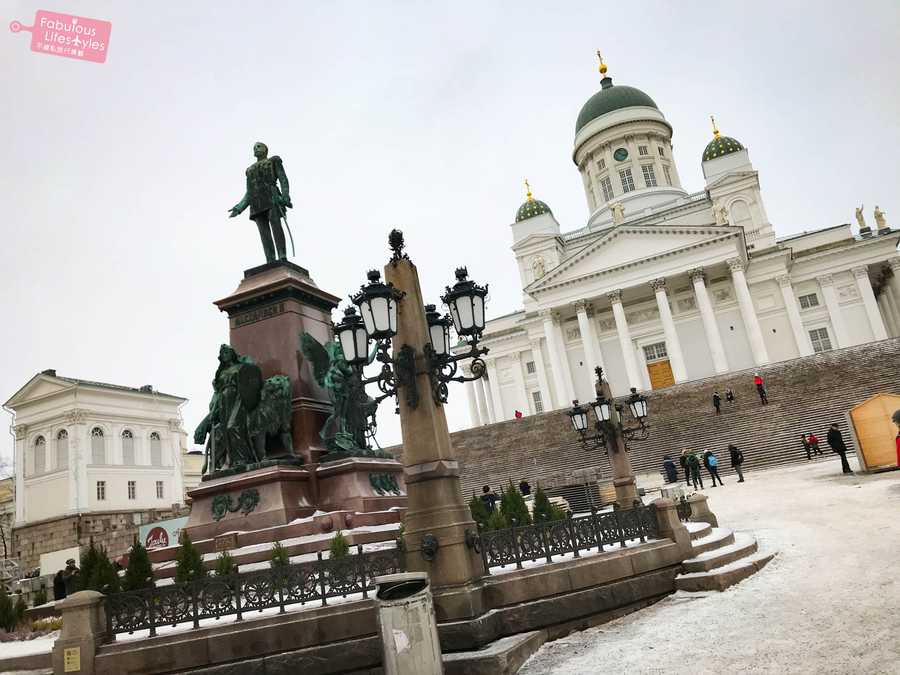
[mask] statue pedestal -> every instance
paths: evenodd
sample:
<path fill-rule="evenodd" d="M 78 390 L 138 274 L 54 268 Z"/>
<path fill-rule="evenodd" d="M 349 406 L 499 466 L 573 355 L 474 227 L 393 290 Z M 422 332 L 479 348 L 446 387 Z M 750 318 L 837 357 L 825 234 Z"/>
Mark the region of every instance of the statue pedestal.
<path fill-rule="evenodd" d="M 264 378 L 274 375 L 286 375 L 292 383 L 292 434 L 295 453 L 304 457 L 307 464 L 317 462 L 322 451 L 319 432 L 330 413 L 331 405 L 327 394 L 315 381 L 311 368 L 299 350 L 299 337 L 302 332 L 308 332 L 323 344 L 332 338 L 331 311 L 339 304 L 339 298 L 319 289 L 305 269 L 287 261 L 279 261 L 246 270 L 242 281 L 232 294 L 214 303 L 221 311 L 228 313 L 230 328 L 230 343 L 239 353 L 251 356 L 260 367 Z"/>
<path fill-rule="evenodd" d="M 407 501 L 403 467 L 397 460 L 365 457 L 348 457 L 321 463 L 315 470 L 315 477 L 317 488 L 317 497 L 316 501 L 318 508 L 325 511 L 342 510 L 361 512 L 383 511 L 395 507 L 405 507 Z"/>

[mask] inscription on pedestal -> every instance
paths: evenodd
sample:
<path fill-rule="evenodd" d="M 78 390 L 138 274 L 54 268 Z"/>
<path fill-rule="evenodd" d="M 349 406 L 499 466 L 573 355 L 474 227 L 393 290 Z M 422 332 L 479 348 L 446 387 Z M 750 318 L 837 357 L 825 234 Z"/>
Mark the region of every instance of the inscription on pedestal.
<path fill-rule="evenodd" d="M 231 318 L 232 328 L 237 328 L 247 324 L 252 323 L 278 315 L 283 313 L 285 309 L 285 302 L 269 305 L 236 315 Z"/>
<path fill-rule="evenodd" d="M 232 550 L 238 548 L 238 537 L 237 533 L 234 532 L 215 537 L 214 542 L 215 553 Z"/>

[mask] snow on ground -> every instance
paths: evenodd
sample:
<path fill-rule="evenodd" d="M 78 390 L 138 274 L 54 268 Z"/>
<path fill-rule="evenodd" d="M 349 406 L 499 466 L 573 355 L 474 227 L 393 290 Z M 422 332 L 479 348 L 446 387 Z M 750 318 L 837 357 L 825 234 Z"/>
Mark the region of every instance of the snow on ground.
<path fill-rule="evenodd" d="M 0 643 L 0 659 L 6 659 L 41 653 L 49 653 L 60 633 L 59 631 L 55 631 L 44 636 L 30 640 L 20 640 Z"/>
<path fill-rule="evenodd" d="M 900 579 L 900 472 L 842 476 L 839 461 L 829 459 L 799 466 L 746 473 L 746 482 L 738 485 L 734 476 L 722 487 L 703 490 L 722 526 L 756 536 L 761 552 L 776 551 L 780 554 L 759 573 L 722 593 L 677 593 L 648 608 L 587 631 L 575 633 L 545 645 L 522 667 L 521 675 L 582 675 L 598 673 L 817 673 L 865 674 L 900 673 Z"/>

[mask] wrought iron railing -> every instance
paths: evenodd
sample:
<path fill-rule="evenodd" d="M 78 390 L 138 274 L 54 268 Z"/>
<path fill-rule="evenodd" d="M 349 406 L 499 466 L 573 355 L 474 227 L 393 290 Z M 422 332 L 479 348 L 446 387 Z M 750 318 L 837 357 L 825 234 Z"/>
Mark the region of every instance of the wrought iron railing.
<path fill-rule="evenodd" d="M 365 599 L 374 589 L 374 577 L 404 571 L 403 553 L 395 548 L 363 553 L 360 545 L 356 554 L 332 560 L 323 558 L 320 551 L 317 560 L 281 567 L 223 576 L 211 576 L 193 582 L 169 585 L 145 590 L 111 594 L 106 597 L 107 628 L 110 634 L 129 633 L 147 629 L 151 638 L 159 627 L 191 622 L 197 629 L 201 620 L 231 615 L 240 621 L 246 613 L 278 607 L 282 614 L 289 605 L 316 602 L 326 605 L 328 598 L 343 597 L 358 593 Z"/>
<path fill-rule="evenodd" d="M 660 536 L 655 506 L 636 503 L 633 508 L 599 512 L 593 509 L 591 514 L 530 525 L 480 533 L 476 539 L 486 571 L 493 567 L 503 567 L 514 564 L 520 570 L 526 561 L 544 560 L 548 563 L 553 562 L 553 557 L 571 553 L 576 557 L 580 557 L 580 553 L 594 548 L 603 552 L 604 546 L 618 544 L 623 548 L 630 539 L 644 541 Z"/>
<path fill-rule="evenodd" d="M 676 509 L 680 521 L 685 522 L 689 521 L 692 515 L 692 508 L 690 503 L 683 494 L 677 502 Z"/>

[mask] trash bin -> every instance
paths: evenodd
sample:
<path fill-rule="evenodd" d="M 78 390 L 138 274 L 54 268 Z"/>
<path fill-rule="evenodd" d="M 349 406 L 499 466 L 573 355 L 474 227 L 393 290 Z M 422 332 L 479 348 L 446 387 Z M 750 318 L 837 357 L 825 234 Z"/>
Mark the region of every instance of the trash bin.
<path fill-rule="evenodd" d="M 378 604 L 379 621 L 384 653 L 383 668 L 385 675 L 439 675 L 443 673 L 441 653 L 432 598 L 427 573 L 421 572 L 412 572 L 375 577 L 377 587 L 376 600 Z"/>

